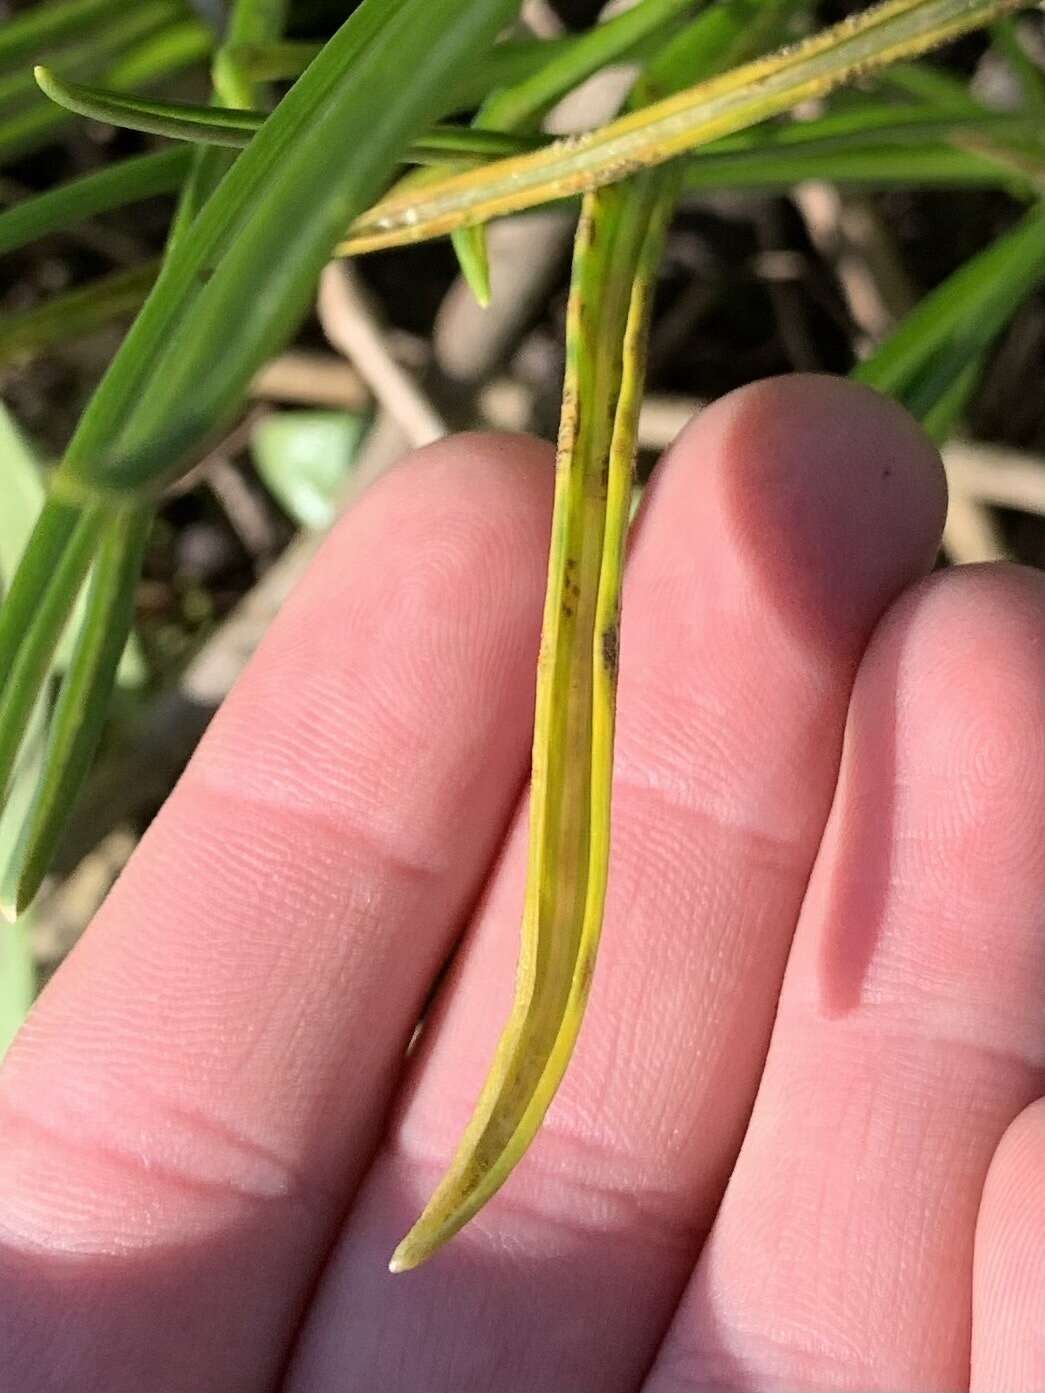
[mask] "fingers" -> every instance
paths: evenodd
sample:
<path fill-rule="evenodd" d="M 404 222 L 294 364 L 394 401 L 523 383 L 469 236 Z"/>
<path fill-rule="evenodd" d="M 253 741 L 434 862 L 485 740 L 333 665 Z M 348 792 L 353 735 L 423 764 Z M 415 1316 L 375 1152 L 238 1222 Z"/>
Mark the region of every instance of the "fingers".
<path fill-rule="evenodd" d="M 862 664 L 851 704 L 838 791 L 797 930 L 758 1101 L 716 1225 L 649 1383 L 650 1389 L 960 1389 L 968 1386 L 973 1234 L 987 1164 L 1007 1124 L 1041 1087 L 1041 581 L 1016 569 L 968 568 L 935 577 L 899 603 L 884 622 Z"/>
<path fill-rule="evenodd" d="M 625 594 L 610 884 L 603 947 L 580 1045 L 541 1134 L 500 1195 L 444 1252 L 418 1272 L 390 1278 L 384 1264 L 445 1165 L 476 1095 L 510 1002 L 522 892 L 524 833 L 521 819 L 430 1032 L 414 1093 L 368 1180 L 326 1279 L 291 1375 L 292 1386 L 400 1389 L 603 1389 L 633 1386 L 647 1367 L 729 1172 L 759 1076 L 790 936 L 831 797 L 852 675 L 867 636 L 884 606 L 933 556 L 943 511 L 936 455 L 902 413 L 863 390 L 823 378 L 762 383 L 713 406 L 686 432 L 662 468 L 630 558 Z M 427 1332 L 404 1343 L 402 1330 Z"/>
<path fill-rule="evenodd" d="M 421 1003 L 486 870 L 526 771 L 550 500 L 550 451 L 523 438 L 465 437 L 429 448 L 375 487 L 341 525 L 287 605 L 95 924 L 41 1001 L 5 1071 L 0 1094 L 0 1219 L 5 1386 L 100 1389 L 265 1387 L 283 1361 L 286 1337 L 375 1138 Z"/>
<path fill-rule="evenodd" d="M 972 1369 L 972 1393 L 1038 1393 L 1045 1385 L 1045 1350 L 1042 1339 L 1042 1314 L 1045 1309 L 1045 1100 L 1039 1100 L 1025 1110 L 1007 1130 L 993 1158 L 982 1197 L 976 1232 L 973 1296 Z"/>

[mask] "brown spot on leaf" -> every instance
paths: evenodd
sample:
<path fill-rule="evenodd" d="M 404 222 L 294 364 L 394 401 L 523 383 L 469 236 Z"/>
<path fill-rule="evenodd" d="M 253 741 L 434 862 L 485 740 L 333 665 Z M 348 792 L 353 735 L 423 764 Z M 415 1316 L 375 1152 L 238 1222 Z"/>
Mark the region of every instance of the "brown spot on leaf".
<path fill-rule="evenodd" d="M 577 985 L 582 999 L 587 996 L 590 989 L 594 971 L 594 955 L 589 951 L 582 956 L 577 966 Z"/>
<path fill-rule="evenodd" d="M 601 633 L 601 658 L 604 669 L 611 680 L 616 680 L 619 660 L 619 636 L 618 625 L 616 620 Z"/>

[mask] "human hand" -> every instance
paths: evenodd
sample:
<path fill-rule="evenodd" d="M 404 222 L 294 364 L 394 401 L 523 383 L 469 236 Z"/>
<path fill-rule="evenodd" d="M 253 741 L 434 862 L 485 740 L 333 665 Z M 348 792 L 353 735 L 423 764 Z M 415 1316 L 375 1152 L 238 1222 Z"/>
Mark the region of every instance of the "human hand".
<path fill-rule="evenodd" d="M 968 568 L 917 582 L 935 557 L 945 501 L 933 450 L 900 410 L 842 381 L 794 378 L 757 384 L 709 408 L 671 450 L 643 507 L 625 587 L 612 861 L 603 947 L 574 1063 L 531 1150 L 493 1202 L 424 1269 L 393 1278 L 385 1264 L 445 1165 L 477 1092 L 512 996 L 526 831 L 517 807 L 526 772 L 552 475 L 548 446 L 520 438 L 465 436 L 430 447 L 375 486 L 343 521 L 282 613 L 96 921 L 40 1000 L 0 1078 L 0 1385 L 4 1390 L 455 1393 L 477 1390 L 1041 1390 L 1043 1264 L 1041 1062 L 1041 577 L 1009 567 Z M 403 1055 L 430 988 L 466 924 L 469 932 L 409 1062 Z"/>

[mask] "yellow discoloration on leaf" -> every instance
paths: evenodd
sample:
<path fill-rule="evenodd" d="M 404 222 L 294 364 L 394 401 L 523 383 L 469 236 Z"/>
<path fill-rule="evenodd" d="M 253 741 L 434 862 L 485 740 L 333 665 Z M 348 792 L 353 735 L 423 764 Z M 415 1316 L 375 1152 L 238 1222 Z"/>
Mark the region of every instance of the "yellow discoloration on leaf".
<path fill-rule="evenodd" d="M 529 1145 L 561 1080 L 580 1028 L 601 928 L 608 864 L 618 622 L 624 542 L 629 514 L 638 413 L 642 390 L 651 283 L 674 199 L 674 169 L 645 175 L 632 183 L 588 195 L 578 229 L 567 324 L 567 375 L 560 422 L 554 512 L 538 679 L 531 792 L 529 861 L 515 1002 L 484 1088 L 449 1170 L 390 1264 L 394 1272 L 416 1267 L 458 1231 L 498 1189 Z"/>
<path fill-rule="evenodd" d="M 627 114 L 588 135 L 554 143 L 534 153 L 495 162 L 480 169 L 428 182 L 423 189 L 390 194 L 361 216 L 338 249 L 341 254 L 352 255 L 429 238 L 624 179 L 640 169 L 664 163 L 679 154 L 751 126 L 899 60 L 910 59 L 1006 13 L 1027 7 L 1028 0 L 887 0 L 792 47 L 738 67 L 669 98 Z"/>

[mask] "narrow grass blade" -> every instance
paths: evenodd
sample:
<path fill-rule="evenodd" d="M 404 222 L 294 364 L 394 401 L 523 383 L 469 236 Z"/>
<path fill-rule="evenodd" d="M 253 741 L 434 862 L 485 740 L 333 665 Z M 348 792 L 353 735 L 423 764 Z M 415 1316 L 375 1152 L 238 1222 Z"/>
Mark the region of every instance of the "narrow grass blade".
<path fill-rule="evenodd" d="M 57 186 L 0 212 L 0 254 L 8 253 L 51 233 L 62 231 L 98 214 L 105 213 L 151 197 L 176 191 L 188 173 L 192 152 L 178 147 L 156 153 L 129 158 L 106 166 L 96 172 Z"/>
<path fill-rule="evenodd" d="M 644 0 L 579 36 L 568 49 L 552 57 L 541 69 L 515 84 L 493 93 L 478 111 L 472 128 L 499 131 L 523 131 L 535 128 L 546 113 L 563 96 L 600 69 L 625 57 L 637 44 L 659 34 L 697 6 L 697 0 Z M 463 274 L 479 304 L 486 307 L 490 299 L 490 276 L 484 227 L 479 226 L 456 229 L 450 236 Z"/>
<path fill-rule="evenodd" d="M 31 937 L 32 915 L 23 915 L 9 925 L 0 924 L 0 1062 L 30 1008 L 36 992 L 36 973 Z M 44 744 L 46 713 L 46 694 L 42 693 L 34 708 L 15 773 L 11 794 L 0 818 L 0 882 L 4 879 L 15 855 L 33 791 L 39 776 Z"/>
<path fill-rule="evenodd" d="M 579 224 L 567 324 L 567 373 L 560 429 L 548 584 L 539 666 L 531 793 L 530 854 L 516 1000 L 486 1084 L 450 1169 L 389 1265 L 397 1272 L 416 1267 L 458 1231 L 501 1185 L 535 1133 L 568 1063 L 587 999 L 601 924 L 607 859 L 621 564 L 627 524 L 651 285 L 660 253 L 665 223 L 650 220 L 668 205 L 658 198 L 658 176 L 646 176 L 634 183 L 588 195 Z"/>
<path fill-rule="evenodd" d="M 185 18 L 185 7 L 177 0 L 141 0 L 133 9 L 71 47 L 55 52 L 38 52 L 34 56 L 37 62 L 46 61 L 57 67 L 66 77 L 87 79 L 102 70 L 138 41 Z M 0 78 L 0 103 L 10 105 L 36 96 L 31 65 L 27 64 Z"/>
<path fill-rule="evenodd" d="M 38 709 L 57 640 L 68 620 L 70 597 L 77 597 L 85 570 L 94 561 L 86 605 L 81 611 L 32 806 L 3 886 L 7 912 L 17 916 L 35 895 L 99 739 L 110 694 L 130 630 L 136 582 L 150 517 L 147 506 L 94 497 L 66 504 L 66 540 L 55 550 L 53 578 L 40 580 L 38 572 L 44 542 L 30 543 L 16 585 L 24 603 L 35 582 L 41 605 L 12 649 L 11 672 L 0 709 L 0 798 L 4 796 L 9 766 L 25 755 L 26 707 L 34 698 Z M 195 200 L 206 200 L 224 171 L 220 156 L 206 149 L 193 157 L 167 252 L 171 257 L 181 232 L 191 230 Z M 230 25 L 235 34 L 275 38 L 283 13 L 283 0 L 237 0 Z M 249 89 L 229 70 L 227 99 L 236 101 Z"/>
<path fill-rule="evenodd" d="M 0 668 L 5 677 L 0 700 L 0 806 L 4 801 L 35 703 L 64 628 L 82 586 L 103 521 L 102 509 L 95 508 L 80 512 L 51 503 L 46 507 L 26 553 L 29 563 L 20 567 L 4 606 L 5 613 L 0 625 L 0 660 L 13 649 L 9 668 Z M 47 555 L 55 560 L 53 573 L 42 574 L 41 559 Z M 7 616 L 21 614 L 24 625 L 12 635 L 13 619 Z"/>
<path fill-rule="evenodd" d="M 10 69 L 24 59 L 34 57 L 59 43 L 94 33 L 108 18 L 117 18 L 126 13 L 126 0 L 65 0 L 64 3 L 40 4 L 4 22 L 0 29 L 0 70 Z"/>
<path fill-rule="evenodd" d="M 115 59 L 110 66 L 97 74 L 98 79 L 107 86 L 123 90 L 133 90 L 183 70 L 209 56 L 214 37 L 206 26 L 196 20 L 185 20 L 167 27 L 145 38 Z M 0 118 L 0 163 L 20 157 L 47 143 L 70 118 L 68 113 L 36 94 L 37 99 L 23 108 Z"/>
<path fill-rule="evenodd" d="M 1022 6 L 1025 0 L 887 0 L 799 44 L 730 71 L 686 91 L 626 115 L 585 136 L 572 138 L 527 156 L 516 157 L 429 184 L 409 196 L 390 195 L 357 219 L 339 250 L 348 255 L 418 241 L 618 180 L 639 169 L 656 165 L 717 138 L 751 126 L 900 59 L 912 57 Z"/>
<path fill-rule="evenodd" d="M 210 56 L 213 49 L 214 36 L 207 26 L 196 20 L 186 20 L 170 26 L 146 38 L 123 54 L 99 78 L 104 84 L 122 90 L 134 90 L 166 77 Z"/>
<path fill-rule="evenodd" d="M 759 127 L 716 142 L 686 163 L 685 187 L 715 189 L 739 187 L 776 189 L 810 178 L 831 179 L 843 184 L 875 182 L 886 187 L 919 182 L 988 183 L 1032 193 L 1035 181 L 1028 170 L 1041 167 L 1045 143 L 1036 122 L 1026 117 L 995 113 L 955 116 L 941 115 L 935 107 L 909 104 L 850 108 L 815 119 L 778 126 Z M 970 134 L 981 138 L 981 151 L 963 148 L 962 139 Z"/>
<path fill-rule="evenodd" d="M 534 77 L 587 42 L 587 32 L 550 38 L 512 38 L 498 42 L 450 80 L 444 114 L 476 108 L 495 92 L 518 85 Z M 290 41 L 274 44 L 246 44 L 231 46 L 229 51 L 246 74 L 257 80 L 293 79 L 301 75 L 320 50 L 321 45 L 309 42 Z M 641 39 L 616 48 L 614 58 L 635 58 L 634 49 L 641 48 Z M 599 26 L 605 31 L 614 20 Z"/>
<path fill-rule="evenodd" d="M 74 534 L 79 517 L 78 509 L 51 500 L 45 504 L 35 523 L 0 609 L 0 698 L 6 692 L 19 646 L 38 612 L 41 601 Z"/>
<path fill-rule="evenodd" d="M 925 62 L 899 62 L 883 74 L 881 86 L 939 107 L 942 112 L 973 115 L 989 110 L 970 91 L 966 82 L 944 68 Z"/>
<path fill-rule="evenodd" d="M 991 33 L 994 48 L 1005 60 L 1020 89 L 1023 107 L 1040 121 L 1045 112 L 1045 75 L 1035 61 L 1030 57 L 1021 41 L 1017 20 L 1007 16 L 992 26 Z"/>
<path fill-rule="evenodd" d="M 538 71 L 490 96 L 477 117 L 477 123 L 488 129 L 524 130 L 533 126 L 566 94 L 600 69 L 625 59 L 638 43 L 657 35 L 698 8 L 700 0 L 641 0 L 637 5 L 589 29 L 564 51 L 550 58 Z"/>
<path fill-rule="evenodd" d="M 239 41 L 275 42 L 281 39 L 286 16 L 286 0 L 234 0 L 228 19 L 224 39 L 211 63 L 212 104 L 251 109 L 268 105 L 269 85 L 251 78 L 229 57 L 229 46 Z M 223 148 L 211 147 L 195 151 L 190 172 L 182 188 L 175 216 L 169 229 L 165 256 L 170 256 L 226 173 L 235 157 Z"/>
<path fill-rule="evenodd" d="M 484 224 L 460 228 L 451 233 L 451 242 L 463 277 L 480 307 L 487 308 L 492 300 L 492 289 L 488 250 Z"/>
<path fill-rule="evenodd" d="M 265 112 L 137 97 L 64 80 L 48 69 L 39 65 L 34 71 L 39 88 L 55 103 L 74 113 L 109 124 L 179 140 L 244 149 L 267 119 Z M 467 156 L 482 160 L 534 150 L 546 144 L 547 140 L 469 127 L 435 124 L 409 144 L 403 158 L 420 163 L 457 161 Z"/>
<path fill-rule="evenodd" d="M 639 108 L 758 54 L 779 35 L 781 20 L 806 5 L 806 0 L 724 0 L 693 18 L 665 40 L 664 36 L 691 6 L 637 6 L 591 32 L 579 57 L 591 66 L 585 70 L 570 53 L 515 88 L 496 93 L 482 108 L 475 122 L 507 129 L 519 129 L 536 120 L 574 83 L 614 57 L 622 57 L 636 41 L 661 38 L 629 96 L 628 110 Z M 464 275 L 481 305 L 489 300 L 489 275 L 484 224 L 454 229 L 451 239 Z"/>
<path fill-rule="evenodd" d="M 859 148 L 860 140 L 871 139 L 879 143 L 915 144 L 929 140 L 942 140 L 974 130 L 997 142 L 1013 139 L 1023 142 L 1045 141 L 1045 137 L 1032 117 L 1020 114 L 987 112 L 965 115 L 940 113 L 935 107 L 920 103 L 882 105 L 862 101 L 811 119 L 757 127 L 721 140 L 706 149 L 705 154 L 756 148 L 769 155 L 782 148 L 814 142 L 823 150 L 833 141 L 836 149 Z"/>
<path fill-rule="evenodd" d="M 959 268 L 915 307 L 870 357 L 853 369 L 852 377 L 902 400 L 918 416 L 924 415 L 956 376 L 989 345 L 1030 289 L 1045 276 L 1045 215 L 1039 203 L 1009 232 Z"/>
<path fill-rule="evenodd" d="M 21 922 L 9 926 L 5 933 L 0 925 L 0 1062 L 28 1012 L 36 992 L 35 969 L 28 922 Z"/>
<path fill-rule="evenodd" d="M 920 187 L 993 187 L 1024 195 L 1032 192 L 1034 182 L 1028 170 L 1041 158 L 1040 149 L 1031 143 L 1017 149 L 1006 147 L 1021 163 L 1020 171 L 996 157 L 958 149 L 945 142 L 926 142 L 907 146 L 865 138 L 842 150 L 831 141 L 820 148 L 817 141 L 764 151 L 753 149 L 730 154 L 709 150 L 705 156 L 686 163 L 683 187 L 690 193 L 739 190 L 783 192 L 806 180 L 818 179 L 871 192 Z"/>
<path fill-rule="evenodd" d="M 34 69 L 35 80 L 41 91 L 57 105 L 76 114 L 121 127 L 183 140 L 245 147 L 264 121 L 264 114 L 253 111 L 155 100 L 67 81 L 45 66 L 39 65 Z"/>
<path fill-rule="evenodd" d="M 1 911 L 12 919 L 27 909 L 40 886 L 74 800 L 101 738 L 117 668 L 129 635 L 134 613 L 135 587 L 152 516 L 149 509 L 124 510 L 107 521 L 94 564 L 82 622 L 51 723 L 42 769 L 21 842 L 2 892 Z"/>
<path fill-rule="evenodd" d="M 151 296 L 104 378 L 60 467 L 56 487 L 73 490 L 156 488 L 235 409 L 255 369 L 293 333 L 348 210 L 364 207 L 412 139 L 430 123 L 443 98 L 447 76 L 485 46 L 517 6 L 515 0 L 364 0 L 267 120 L 192 223 L 192 234 L 176 245 Z M 374 106 L 373 92 L 385 92 L 388 99 Z"/>
<path fill-rule="evenodd" d="M 222 43 L 217 52 L 212 67 L 212 83 L 216 99 L 226 105 L 242 108 L 254 108 L 261 105 L 267 93 L 267 84 L 251 77 L 235 57 L 237 46 L 281 42 L 290 0 L 235 0 Z"/>
<path fill-rule="evenodd" d="M 296 40 L 280 40 L 275 42 L 225 44 L 226 51 L 244 77 L 253 82 L 265 82 L 294 79 L 300 76 L 323 47 L 319 42 Z"/>
<path fill-rule="evenodd" d="M 6 406 L 0 403 L 0 485 L 4 504 L 0 511 L 0 596 L 4 592 L 31 535 L 44 503 L 44 491 L 41 471 L 32 451 Z"/>
<path fill-rule="evenodd" d="M 153 493 L 236 407 L 256 367 L 292 332 L 344 221 L 374 194 L 411 139 L 428 127 L 444 101 L 447 77 L 490 43 L 517 8 L 518 0 L 363 0 L 209 195 L 196 165 L 189 180 L 205 201 L 171 241 L 150 298 L 108 371 L 50 485 L 50 503 L 23 559 L 0 620 L 0 657 L 9 656 L 11 666 L 0 706 L 0 799 L 23 740 L 30 711 L 108 517 L 147 508 Z M 93 586 L 93 613 L 108 615 L 76 648 L 66 725 L 57 731 L 46 787 L 58 791 L 35 824 L 15 899 L 21 903 L 40 871 L 57 832 L 60 809 L 81 776 L 102 719 L 75 729 L 74 711 L 86 701 L 89 714 L 100 710 L 115 671 L 107 636 L 123 628 L 114 576 L 132 586 L 134 547 L 125 537 L 95 572 L 113 582 L 108 590 Z M 245 9 L 274 14 L 272 0 L 239 0 Z M 410 83 L 400 82 L 404 65 L 413 74 Z M 388 94 L 375 108 L 373 92 Z"/>
<path fill-rule="evenodd" d="M 936 395 L 934 400 L 922 410 L 919 419 L 924 431 L 938 445 L 945 443 L 955 431 L 975 391 L 984 367 L 985 355 L 981 354 L 962 366 L 956 364 L 947 384 Z"/>
<path fill-rule="evenodd" d="M 580 1029 L 600 936 L 607 878 L 623 543 L 632 508 L 633 468 L 652 289 L 664 237 L 677 200 L 681 170 L 676 162 L 586 196 L 578 229 L 567 323 L 566 366 L 549 576 L 539 669 L 532 772 L 529 864 L 515 1005 L 479 1101 L 446 1177 L 392 1259 L 393 1272 L 416 1266 L 452 1236 L 495 1191 L 527 1148 L 558 1086 Z M 688 67 L 674 60 L 668 81 L 691 80 L 771 39 L 772 33 L 750 23 L 744 0 L 724 6 L 729 25 L 714 29 L 716 41 L 687 53 Z M 778 22 L 792 5 L 775 5 Z"/>
<path fill-rule="evenodd" d="M 803 20 L 810 7 L 810 0 L 720 0 L 706 8 L 662 45 L 645 66 L 631 94 L 630 109 L 637 109 L 676 94 L 684 89 L 761 55 L 787 37 L 794 37 L 796 24 Z"/>
<path fill-rule="evenodd" d="M 0 594 L 6 587 L 40 511 L 44 497 L 37 462 L 6 409 L 0 406 L 0 468 L 4 505 L 0 510 Z M 35 993 L 35 971 L 27 918 L 5 930 L 0 925 L 0 1061 L 28 1010 Z M 20 755 L 14 770 L 11 795 L 0 819 L 0 880 L 12 859 L 39 771 L 46 714 L 46 697 L 42 692 L 30 716 Z"/>
<path fill-rule="evenodd" d="M 942 445 L 958 424 L 980 378 L 989 347 L 1035 284 L 1045 278 L 1045 216 L 1040 206 L 1030 211 L 1017 227 L 958 269 L 908 315 L 878 349 L 852 372 L 852 377 L 895 397 L 919 420 L 930 437 Z"/>
<path fill-rule="evenodd" d="M 141 306 L 157 277 L 159 262 L 153 261 L 115 272 L 52 298 L 41 305 L 0 320 L 0 364 L 24 361 L 60 343 L 86 336 L 123 315 L 131 314 Z"/>

